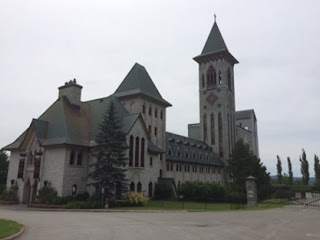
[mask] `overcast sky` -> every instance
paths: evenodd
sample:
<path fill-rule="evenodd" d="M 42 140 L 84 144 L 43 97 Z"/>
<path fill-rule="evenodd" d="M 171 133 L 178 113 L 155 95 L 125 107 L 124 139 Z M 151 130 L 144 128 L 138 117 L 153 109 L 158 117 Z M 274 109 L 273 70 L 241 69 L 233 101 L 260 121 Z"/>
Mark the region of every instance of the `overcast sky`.
<path fill-rule="evenodd" d="M 254 109 L 258 120 L 260 156 L 271 175 L 276 173 L 276 154 L 282 158 L 283 170 L 287 172 L 287 156 L 291 157 L 295 176 L 300 175 L 299 157 L 303 147 L 306 151 L 313 177 L 314 154 L 320 154 L 320 66 L 319 62 L 320 48 L 320 0 L 274 0 L 260 1 L 226 0 L 222 1 L 206 0 L 180 0 L 82 1 L 43 1 L 16 1 L 2 0 L 0 4 L 0 99 L 1 107 L 0 136 L 0 148 L 12 142 L 30 125 L 32 118 L 38 118 L 58 97 L 58 87 L 71 79 L 76 78 L 78 83 L 83 86 L 82 95 L 83 101 L 104 97 L 113 93 L 134 64 L 138 62 L 146 68 L 163 97 L 173 105 L 167 112 L 167 131 L 187 136 L 187 123 L 199 123 L 198 76 L 198 65 L 192 58 L 200 54 L 213 24 L 216 12 L 218 25 L 229 50 L 241 62 L 235 66 L 236 110 Z"/>

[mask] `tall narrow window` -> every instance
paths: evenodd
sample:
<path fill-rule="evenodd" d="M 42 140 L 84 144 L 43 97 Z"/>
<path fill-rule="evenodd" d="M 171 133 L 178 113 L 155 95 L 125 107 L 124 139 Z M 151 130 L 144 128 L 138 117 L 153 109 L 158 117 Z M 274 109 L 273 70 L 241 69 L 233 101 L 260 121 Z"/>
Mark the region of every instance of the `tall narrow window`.
<path fill-rule="evenodd" d="M 138 182 L 137 187 L 137 192 L 139 192 L 139 194 L 142 190 L 142 186 L 141 182 Z"/>
<path fill-rule="evenodd" d="M 132 181 L 130 185 L 130 192 L 135 192 L 135 185 L 133 181 Z"/>
<path fill-rule="evenodd" d="M 207 72 L 207 87 L 214 86 L 217 84 L 216 76 L 216 72 L 214 68 L 212 67 L 214 66 L 210 66 Z"/>
<path fill-rule="evenodd" d="M 149 110 L 149 114 L 151 117 L 152 113 L 152 109 L 150 105 Z"/>
<path fill-rule="evenodd" d="M 218 78 L 219 76 L 219 85 L 223 84 L 222 83 L 222 75 L 220 69 L 219 72 L 218 76 L 219 74 Z"/>
<path fill-rule="evenodd" d="M 223 138 L 222 123 L 222 117 L 220 112 L 219 111 L 218 118 L 218 127 L 219 131 L 218 129 L 219 137 L 219 153 L 222 158 L 223 156 Z"/>
<path fill-rule="evenodd" d="M 158 116 L 158 111 L 159 110 L 155 109 L 155 118 L 159 117 Z"/>
<path fill-rule="evenodd" d="M 82 164 L 82 152 L 79 152 L 77 158 L 77 166 L 81 166 Z"/>
<path fill-rule="evenodd" d="M 206 87 L 205 86 L 205 77 L 203 73 L 202 75 L 202 79 L 201 77 L 202 84 L 202 88 Z"/>
<path fill-rule="evenodd" d="M 211 119 L 211 125 L 210 123 L 211 127 L 211 144 L 214 145 L 215 143 L 215 126 L 214 113 L 211 113 L 211 117 L 210 121 Z"/>
<path fill-rule="evenodd" d="M 204 141 L 207 141 L 207 118 L 206 114 L 204 114 L 203 119 L 203 131 Z"/>
<path fill-rule="evenodd" d="M 141 140 L 141 167 L 144 167 L 144 163 L 145 153 L 145 140 L 143 137 Z"/>
<path fill-rule="evenodd" d="M 161 110 L 160 115 L 160 119 L 163 119 L 163 112 Z"/>
<path fill-rule="evenodd" d="M 152 182 L 150 182 L 148 188 L 148 197 L 151 198 L 152 198 L 153 192 L 153 186 Z"/>
<path fill-rule="evenodd" d="M 149 165 L 152 166 L 153 164 L 153 159 L 154 158 L 150 157 L 150 161 Z"/>
<path fill-rule="evenodd" d="M 134 147 L 133 149 L 134 141 L 134 137 L 132 136 L 130 136 L 129 151 L 129 166 L 133 166 L 133 151 Z"/>
<path fill-rule="evenodd" d="M 136 143 L 135 150 L 135 166 L 138 167 L 139 165 L 139 150 L 140 152 L 139 143 L 139 137 L 136 137 L 136 141 L 135 145 Z"/>
<path fill-rule="evenodd" d="M 154 131 L 154 135 L 157 136 L 157 128 L 155 126 Z"/>
<path fill-rule="evenodd" d="M 70 154 L 69 163 L 69 165 L 74 165 L 75 161 L 75 154 L 73 150 L 72 150 Z"/>
<path fill-rule="evenodd" d="M 151 124 L 150 126 L 149 124 L 148 129 L 149 134 L 151 134 Z"/>
<path fill-rule="evenodd" d="M 231 129 L 230 122 L 231 124 L 230 120 L 230 117 L 228 112 L 227 116 L 228 124 L 228 142 L 229 154 L 231 154 Z"/>
<path fill-rule="evenodd" d="M 228 70 L 227 76 L 228 74 L 228 86 L 229 90 L 232 90 L 232 85 L 231 74 L 230 67 Z"/>
<path fill-rule="evenodd" d="M 146 108 L 144 104 L 142 107 L 142 113 L 145 113 Z"/>

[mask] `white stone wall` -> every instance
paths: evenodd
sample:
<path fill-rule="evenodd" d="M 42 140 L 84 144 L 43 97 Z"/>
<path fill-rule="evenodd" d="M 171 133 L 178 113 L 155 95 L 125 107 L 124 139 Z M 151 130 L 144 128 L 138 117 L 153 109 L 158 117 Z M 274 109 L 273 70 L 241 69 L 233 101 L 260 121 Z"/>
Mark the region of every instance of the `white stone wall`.
<path fill-rule="evenodd" d="M 88 150 L 77 147 L 68 147 L 66 150 L 66 159 L 64 163 L 64 167 L 63 182 L 64 182 L 62 192 L 62 196 L 68 196 L 72 195 L 72 188 L 75 183 L 77 187 L 77 194 L 80 193 L 87 191 L 87 185 L 86 187 L 87 182 L 88 170 Z M 74 151 L 74 164 L 70 165 L 70 157 L 71 151 Z M 81 166 L 77 164 L 78 157 L 80 152 L 82 156 Z"/>
<path fill-rule="evenodd" d="M 46 180 L 50 182 L 52 187 L 56 189 L 59 196 L 63 196 L 63 186 L 65 182 L 64 181 L 64 175 L 66 156 L 66 148 L 63 146 L 59 147 L 54 147 L 46 148 L 44 153 L 42 170 L 40 178 L 41 178 L 41 186 L 43 186 L 43 181 L 45 181 Z"/>

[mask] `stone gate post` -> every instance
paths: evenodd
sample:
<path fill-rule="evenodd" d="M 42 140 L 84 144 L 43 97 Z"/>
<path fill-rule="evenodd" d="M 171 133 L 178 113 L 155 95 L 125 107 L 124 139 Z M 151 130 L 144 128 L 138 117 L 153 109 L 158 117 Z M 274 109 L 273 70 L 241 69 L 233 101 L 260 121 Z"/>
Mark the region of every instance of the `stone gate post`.
<path fill-rule="evenodd" d="M 258 207 L 257 200 L 257 191 L 256 178 L 252 177 L 254 176 L 250 176 L 246 178 L 246 183 L 247 201 L 247 207 L 249 208 L 253 208 Z"/>

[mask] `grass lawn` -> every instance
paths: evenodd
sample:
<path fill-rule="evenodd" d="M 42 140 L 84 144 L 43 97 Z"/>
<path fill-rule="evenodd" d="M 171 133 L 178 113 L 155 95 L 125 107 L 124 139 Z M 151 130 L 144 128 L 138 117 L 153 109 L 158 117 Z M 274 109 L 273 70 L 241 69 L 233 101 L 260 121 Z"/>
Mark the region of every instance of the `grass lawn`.
<path fill-rule="evenodd" d="M 190 212 L 209 211 L 230 211 L 245 210 L 249 210 L 246 205 L 240 204 L 239 205 L 227 203 L 209 203 L 190 201 L 172 201 L 164 200 L 166 201 L 157 200 L 153 200 L 148 202 L 148 203 L 141 207 L 118 207 L 115 209 L 132 210 L 186 210 Z M 253 210 L 264 210 L 266 209 L 282 207 L 284 204 L 260 204 Z"/>
<path fill-rule="evenodd" d="M 0 239 L 7 237 L 19 232 L 21 230 L 22 226 L 19 224 L 13 221 L 6 220 L 0 219 Z"/>

